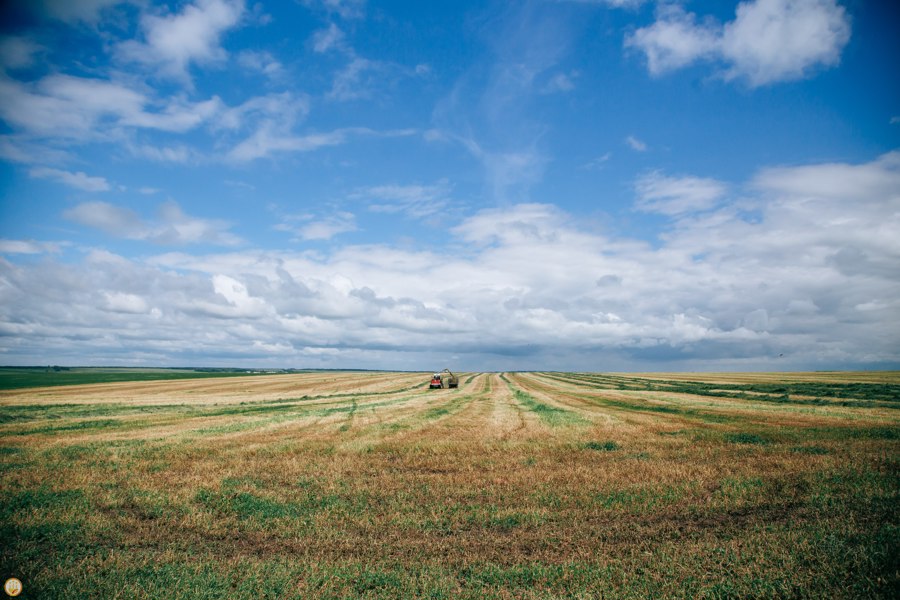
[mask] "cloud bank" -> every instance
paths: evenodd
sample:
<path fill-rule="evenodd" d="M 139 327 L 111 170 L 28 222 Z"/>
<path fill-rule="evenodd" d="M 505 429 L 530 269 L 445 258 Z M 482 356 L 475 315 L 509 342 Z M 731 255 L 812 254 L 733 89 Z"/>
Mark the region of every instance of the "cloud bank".
<path fill-rule="evenodd" d="M 292 366 L 348 366 L 429 369 L 432 361 L 454 360 L 462 369 L 546 368 L 602 370 L 625 366 L 653 368 L 819 368 L 897 365 L 900 360 L 900 283 L 896 269 L 900 256 L 900 152 L 891 152 L 865 164 L 835 163 L 761 169 L 750 181 L 731 186 L 706 178 L 653 172 L 636 181 L 635 210 L 655 210 L 670 220 L 658 245 L 590 228 L 554 204 L 529 203 L 477 211 L 448 233 L 452 238 L 445 252 L 402 249 L 389 245 L 352 245 L 318 253 L 253 250 L 208 254 L 174 252 L 132 260 L 101 250 L 89 250 L 72 262 L 53 256 L 23 265 L 0 261 L 0 349 L 8 359 L 26 363 L 77 362 L 85 355 L 100 363 L 186 364 L 203 358 L 204 363 Z M 69 217 L 138 237 L 151 237 L 190 220 L 172 205 L 165 206 L 157 225 L 100 202 L 76 208 Z M 38 252 L 47 243 L 6 241 L 3 252 Z M 391 197 L 417 197 L 421 190 L 370 190 Z M 197 238 L 181 231 L 182 242 Z"/>

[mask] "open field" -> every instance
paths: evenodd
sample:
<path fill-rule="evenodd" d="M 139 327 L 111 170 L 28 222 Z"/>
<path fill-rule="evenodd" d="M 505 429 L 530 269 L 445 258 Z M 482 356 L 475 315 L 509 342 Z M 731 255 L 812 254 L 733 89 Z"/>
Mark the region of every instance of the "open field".
<path fill-rule="evenodd" d="M 259 372 L 251 369 L 235 369 L 145 368 L 106 367 L 0 367 L 0 390 L 66 385 L 78 385 L 96 383 L 167 380 L 220 377 L 227 377 L 255 375 Z"/>
<path fill-rule="evenodd" d="M 900 589 L 900 373 L 694 374 L 462 373 L 458 390 L 427 390 L 428 374 L 316 372 L 290 375 L 104 383 L 0 391 L 1 577 L 17 576 L 25 586 L 21 598 L 646 598 L 897 598 Z"/>

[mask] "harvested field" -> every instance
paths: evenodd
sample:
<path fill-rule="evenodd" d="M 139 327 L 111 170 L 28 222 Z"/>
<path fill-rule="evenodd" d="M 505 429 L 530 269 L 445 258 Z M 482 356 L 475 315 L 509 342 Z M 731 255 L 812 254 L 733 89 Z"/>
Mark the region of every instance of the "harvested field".
<path fill-rule="evenodd" d="M 428 373 L 319 373 L 82 385 L 0 391 L 1 576 L 22 579 L 25 598 L 115 597 L 126 598 L 644 598 L 894 598 L 900 596 L 900 373 L 699 374 L 461 373 L 459 389 L 428 390 Z"/>

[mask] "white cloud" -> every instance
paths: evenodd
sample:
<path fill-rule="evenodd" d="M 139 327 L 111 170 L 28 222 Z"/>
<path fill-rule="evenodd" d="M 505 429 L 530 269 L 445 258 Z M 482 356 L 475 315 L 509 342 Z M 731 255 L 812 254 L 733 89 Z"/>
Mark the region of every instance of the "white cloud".
<path fill-rule="evenodd" d="M 135 145 L 128 145 L 128 149 L 133 156 L 139 158 L 144 158 L 153 161 L 163 163 L 173 163 L 186 164 L 197 161 L 200 157 L 196 151 L 185 145 L 181 144 L 173 146 L 155 146 L 147 144 L 141 144 Z"/>
<path fill-rule="evenodd" d="M 607 162 L 612 158 L 612 152 L 607 152 L 591 160 L 581 167 L 585 169 L 592 170 L 602 169 Z"/>
<path fill-rule="evenodd" d="M 322 10 L 331 14 L 336 14 L 342 18 L 347 19 L 358 19 L 365 16 L 365 0 L 302 0 L 303 4 L 311 8 Z"/>
<path fill-rule="evenodd" d="M 95 192 L 108 191 L 111 189 L 107 180 L 103 177 L 89 176 L 83 172 L 71 172 L 53 168 L 43 167 L 36 167 L 29 170 L 29 176 L 36 178 L 52 179 L 69 186 L 86 191 Z"/>
<path fill-rule="evenodd" d="M 178 244 L 207 243 L 217 245 L 233 246 L 242 243 L 241 239 L 228 231 L 230 225 L 224 221 L 192 217 L 184 213 L 177 203 L 170 201 L 160 205 L 160 218 L 161 224 L 157 226 L 150 240 L 165 244 Z"/>
<path fill-rule="evenodd" d="M 145 42 L 130 40 L 121 43 L 117 50 L 119 57 L 125 61 L 156 67 L 160 76 L 179 80 L 190 84 L 189 68 L 193 64 L 204 65 L 222 63 L 227 57 L 227 52 L 220 46 L 220 40 L 224 33 L 238 24 L 244 12 L 244 0 L 198 0 L 187 5 L 177 14 L 164 15 L 144 14 L 140 20 Z"/>
<path fill-rule="evenodd" d="M 486 209 L 467 219 L 452 229 L 454 233 L 467 242 L 483 245 L 499 243 L 508 246 L 526 245 L 532 242 L 539 245 L 543 242 L 556 241 L 558 232 L 566 225 L 566 216 L 560 209 L 548 204 L 528 203 L 505 208 Z"/>
<path fill-rule="evenodd" d="M 649 73 L 656 75 L 685 66 L 701 58 L 712 55 L 718 48 L 720 35 L 716 24 L 708 23 L 698 24 L 695 14 L 686 12 L 680 5 L 662 5 L 656 20 L 652 25 L 637 30 L 625 38 L 625 46 L 639 49 L 645 53 Z"/>
<path fill-rule="evenodd" d="M 841 51 L 850 39 L 851 27 L 845 9 L 833 0 L 757 0 L 740 4 L 737 8 L 735 20 L 726 24 L 723 32 L 721 54 L 730 66 L 726 72 L 727 78 L 744 78 L 754 87 L 778 81 L 801 79 L 812 69 L 821 66 L 834 66 L 839 62 Z"/>
<path fill-rule="evenodd" d="M 118 292 L 104 292 L 104 297 L 106 301 L 105 308 L 112 312 L 128 314 L 146 314 L 149 310 L 149 306 L 146 300 L 138 295 Z"/>
<path fill-rule="evenodd" d="M 304 240 L 328 240 L 341 233 L 351 232 L 357 229 L 354 215 L 347 212 L 339 212 L 334 215 L 317 220 L 311 221 L 299 227 L 296 233 Z"/>
<path fill-rule="evenodd" d="M 585 4 L 602 4 L 616 8 L 632 8 L 642 4 L 647 0 L 562 0 L 562 1 Z"/>
<path fill-rule="evenodd" d="M 723 25 L 711 19 L 698 23 L 696 14 L 687 12 L 678 5 L 661 5 L 654 24 L 639 29 L 625 38 L 625 45 L 643 51 L 650 73 L 656 75 L 687 66 L 701 60 L 715 61 L 723 66 L 722 76 L 727 79 L 743 79 L 752 87 L 805 78 L 815 69 L 837 65 L 842 51 L 850 39 L 851 25 L 845 9 L 834 0 L 748 0 L 737 5 L 735 19 Z"/>
<path fill-rule="evenodd" d="M 260 73 L 271 79 L 276 80 L 284 76 L 284 66 L 271 53 L 264 51 L 244 50 L 237 55 L 238 64 L 246 69 Z"/>
<path fill-rule="evenodd" d="M 780 167 L 763 169 L 754 179 L 755 185 L 766 190 L 795 197 L 803 197 L 819 199 L 848 200 L 855 204 L 870 201 L 897 201 L 896 195 L 900 189 L 900 151 L 894 151 L 883 155 L 873 162 L 860 165 L 841 163 L 827 163 L 797 167 Z"/>
<path fill-rule="evenodd" d="M 654 212 L 672 216 L 712 209 L 725 195 L 727 188 L 723 183 L 713 179 L 688 176 L 678 177 L 667 177 L 658 172 L 652 172 L 639 178 L 636 184 L 637 200 L 636 205 L 637 209 L 646 212 Z"/>
<path fill-rule="evenodd" d="M 282 365 L 320 355 L 324 365 L 390 367 L 406 365 L 404 356 L 431 357 L 434 330 L 442 331 L 441 348 L 474 363 L 460 368 L 597 368 L 597 359 L 620 368 L 767 368 L 778 354 L 781 368 L 825 368 L 898 364 L 900 284 L 895 267 L 900 256 L 900 156 L 890 153 L 864 164 L 838 163 L 764 169 L 743 186 L 731 186 L 694 176 L 647 176 L 638 183 L 638 203 L 676 218 L 658 245 L 607 234 L 581 224 L 578 217 L 549 204 L 515 204 L 476 212 L 446 232 L 453 243 L 445 253 L 403 250 L 390 245 L 338 246 L 327 252 L 246 251 L 201 255 L 170 253 L 142 263 L 94 252 L 83 263 L 10 265 L 0 261 L 0 274 L 14 285 L 0 288 L 0 327 L 9 332 L 29 322 L 29 332 L 0 338 L 0 344 L 39 342 L 41 349 L 84 347 L 88 339 L 99 345 L 98 361 L 111 356 L 113 346 L 102 341 L 122 318 L 132 318 L 134 338 L 123 343 L 128 352 L 154 347 L 167 361 L 226 353 L 229 361 L 273 360 Z M 124 209 L 101 203 L 79 207 L 71 218 L 149 241 L 167 224 L 191 220 L 173 208 L 153 224 Z M 307 241 L 326 240 L 357 227 L 352 213 L 337 212 L 303 215 L 285 221 L 282 228 Z M 383 185 L 386 197 L 415 196 L 413 188 Z M 61 315 L 54 297 L 67 297 L 67 316 Z M 183 240 L 204 237 L 181 231 Z M 380 359 L 365 358 L 377 348 Z"/>
<path fill-rule="evenodd" d="M 310 101 L 308 96 L 301 94 L 293 94 L 289 92 L 254 97 L 235 107 L 224 110 L 216 122 L 215 127 L 220 129 L 233 130 L 244 130 L 261 124 L 287 132 L 308 115 L 310 108 Z"/>
<path fill-rule="evenodd" d="M 51 75 L 31 84 L 0 77 L 0 117 L 19 133 L 0 137 L 0 156 L 19 162 L 29 163 L 66 160 L 65 153 L 53 148 L 49 144 L 100 142 L 119 143 L 134 156 L 159 162 L 192 163 L 213 160 L 245 162 L 285 152 L 304 152 L 343 143 L 350 134 L 398 135 L 400 131 L 379 133 L 363 128 L 347 128 L 325 133 L 296 134 L 293 128 L 308 115 L 311 100 L 304 94 L 285 92 L 252 97 L 237 106 L 228 107 L 216 95 L 207 100 L 193 102 L 180 95 L 157 99 L 121 83 L 95 78 L 83 78 L 65 75 Z M 213 137 L 212 152 L 183 142 L 134 135 L 140 131 L 184 134 L 201 128 Z"/>
<path fill-rule="evenodd" d="M 346 49 L 344 42 L 345 38 L 344 33 L 334 23 L 330 23 L 328 29 L 319 30 L 314 33 L 312 38 L 313 48 L 316 53 L 323 53 L 333 49 Z"/>
<path fill-rule="evenodd" d="M 326 96 L 331 99 L 341 101 L 346 101 L 369 97 L 372 93 L 374 84 L 382 79 L 376 74 L 384 68 L 381 63 L 356 56 L 348 63 L 345 68 L 336 74 L 333 81 L 332 88 Z"/>
<path fill-rule="evenodd" d="M 60 139 L 73 139 L 81 141 L 119 135 L 121 128 L 140 128 L 180 133 L 196 128 L 222 110 L 222 103 L 217 97 L 194 103 L 177 96 L 158 102 L 127 86 L 107 80 L 60 75 L 50 75 L 32 84 L 27 84 L 7 79 L 0 79 L 0 115 L 6 122 L 30 135 Z"/>
<path fill-rule="evenodd" d="M 293 152 L 309 152 L 323 147 L 341 145 L 346 139 L 346 132 L 342 130 L 324 133 L 316 133 L 304 135 L 297 135 L 276 131 L 272 124 L 264 124 L 255 133 L 232 148 L 228 153 L 226 158 L 231 161 L 238 162 L 247 162 L 268 157 L 276 153 Z"/>
<path fill-rule="evenodd" d="M 393 137 L 413 135 L 415 130 L 392 130 L 379 132 L 366 128 L 344 128 L 322 133 L 312 133 L 300 135 L 282 131 L 277 126 L 265 121 L 260 128 L 250 136 L 232 148 L 225 157 L 226 160 L 236 162 L 247 162 L 286 152 L 310 152 L 320 148 L 344 144 L 350 136 Z"/>
<path fill-rule="evenodd" d="M 62 244 L 50 242 L 42 242 L 31 240 L 18 240 L 0 239 L 0 254 L 33 254 L 56 253 L 60 251 Z"/>
<path fill-rule="evenodd" d="M 633 150 L 639 152 L 644 152 L 648 150 L 647 144 L 633 135 L 628 135 L 625 139 L 626 144 Z"/>
<path fill-rule="evenodd" d="M 48 162 L 61 163 L 70 161 L 74 158 L 69 152 L 49 147 L 34 140 L 29 136 L 21 134 L 13 134 L 11 135 L 0 135 L 0 158 L 12 162 L 27 164 L 44 163 Z"/>
<path fill-rule="evenodd" d="M 132 210 L 106 202 L 93 201 L 80 204 L 64 213 L 66 218 L 79 224 L 98 229 L 111 236 L 126 239 L 147 241 L 165 245 L 181 245 L 199 243 L 232 246 L 241 243 L 241 239 L 229 232 L 230 225 L 222 221 L 198 218 L 186 215 L 177 203 L 170 201 L 160 205 L 158 220 L 145 220 Z"/>
<path fill-rule="evenodd" d="M 577 78 L 577 73 L 573 72 L 568 74 L 564 73 L 559 73 L 550 78 L 541 91 L 545 94 L 562 93 L 570 92 L 575 89 L 574 79 Z"/>
<path fill-rule="evenodd" d="M 133 239 L 143 239 L 146 235 L 147 230 L 140 218 L 134 211 L 105 202 L 95 201 L 80 204 L 64 213 L 65 218 L 93 228 L 99 229 L 110 235 Z"/>
<path fill-rule="evenodd" d="M 275 227 L 276 230 L 293 233 L 295 241 L 312 241 L 329 240 L 337 235 L 358 230 L 355 215 L 346 211 L 336 211 L 331 214 L 325 215 L 302 214 L 285 217 L 284 221 Z"/>
<path fill-rule="evenodd" d="M 448 206 L 451 187 L 445 178 L 432 185 L 387 185 L 375 186 L 359 190 L 351 194 L 351 198 L 363 200 L 368 202 L 368 209 L 373 212 L 390 213 L 400 213 L 412 218 L 419 219 L 428 217 L 444 209 Z"/>

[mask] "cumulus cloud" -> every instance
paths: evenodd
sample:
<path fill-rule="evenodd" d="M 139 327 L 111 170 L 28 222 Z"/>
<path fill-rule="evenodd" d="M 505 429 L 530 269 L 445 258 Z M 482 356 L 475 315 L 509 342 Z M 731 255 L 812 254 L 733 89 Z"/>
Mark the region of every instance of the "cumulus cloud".
<path fill-rule="evenodd" d="M 433 332 L 441 331 L 440 351 L 460 354 L 463 369 L 520 368 L 771 368 L 776 356 L 780 368 L 893 367 L 900 362 L 898 315 L 900 286 L 896 265 L 900 257 L 900 154 L 892 152 L 864 164 L 834 163 L 763 169 L 748 181 L 729 185 L 697 176 L 650 173 L 637 181 L 635 204 L 674 218 L 666 234 L 654 244 L 596 230 L 557 206 L 536 202 L 479 210 L 447 232 L 454 243 L 442 252 L 401 249 L 384 245 L 344 245 L 320 252 L 246 250 L 209 254 L 169 253 L 134 261 L 96 250 L 77 262 L 0 263 L 0 343 L 21 357 L 92 355 L 102 362 L 137 352 L 151 362 L 185 362 L 198 355 L 219 363 L 422 368 L 415 360 L 438 359 Z M 203 239 L 211 227 L 169 205 L 154 222 L 112 204 L 90 203 L 72 210 L 70 219 L 126 237 L 156 242 L 172 224 L 188 225 L 172 235 L 183 241 Z M 355 225 L 352 215 L 336 212 L 300 216 L 289 223 L 295 235 L 323 241 Z"/>
<path fill-rule="evenodd" d="M 704 60 L 721 65 L 720 75 L 727 79 L 742 79 L 752 87 L 805 78 L 816 69 L 837 65 L 851 34 L 850 20 L 844 8 L 834 0 L 748 0 L 737 5 L 735 20 L 722 24 L 709 17 L 699 21 L 696 14 L 687 12 L 678 5 L 660 5 L 655 23 L 639 29 L 626 37 L 625 46 L 644 52 L 651 75 L 659 75 Z"/>
<path fill-rule="evenodd" d="M 834 66 L 839 62 L 841 51 L 850 39 L 851 25 L 845 9 L 833 0 L 758 0 L 739 4 L 735 20 L 725 25 L 721 42 L 721 54 L 729 65 L 726 72 L 727 78 L 745 78 L 753 87 L 778 81 L 802 79 L 812 68 Z"/>
<path fill-rule="evenodd" d="M 698 24 L 696 14 L 686 12 L 680 5 L 663 5 L 658 12 L 657 19 L 652 25 L 639 29 L 627 37 L 625 43 L 626 47 L 638 48 L 645 53 L 649 73 L 656 75 L 685 66 L 703 57 L 713 54 L 719 45 L 718 26 L 709 22 Z"/>
<path fill-rule="evenodd" d="M 189 68 L 193 64 L 209 64 L 222 63 L 228 55 L 219 43 L 224 33 L 238 24 L 244 12 L 244 0 L 198 0 L 187 5 L 178 14 L 144 14 L 141 19 L 141 28 L 145 41 L 127 40 L 118 46 L 118 55 L 124 61 L 148 65 L 157 69 L 160 76 L 177 79 L 190 84 Z"/>
<path fill-rule="evenodd" d="M 165 245 L 180 245 L 200 243 L 231 246 L 241 243 L 241 239 L 229 232 L 229 224 L 222 221 L 192 217 L 184 213 L 177 203 L 170 201 L 162 204 L 159 208 L 158 218 L 154 220 L 146 220 L 133 210 L 106 202 L 94 201 L 80 204 L 64 213 L 65 218 L 82 225 L 100 230 L 113 237 L 135 240 L 142 240 Z"/>
<path fill-rule="evenodd" d="M 0 78 L 0 118 L 10 133 L 0 136 L 0 158 L 36 166 L 32 176 L 53 178 L 94 191 L 100 191 L 101 182 L 48 171 L 42 165 L 69 161 L 68 148 L 78 144 L 115 144 L 134 157 L 160 162 L 185 164 L 222 161 L 240 163 L 287 153 L 304 152 L 343 143 L 349 136 L 370 131 L 363 128 L 345 128 L 329 132 L 298 134 L 296 128 L 311 110 L 308 95 L 289 91 L 259 95 L 251 93 L 236 105 L 228 105 L 215 95 L 205 98 L 186 92 L 161 92 L 146 84 L 140 69 L 137 77 L 109 68 L 97 68 L 90 77 L 54 71 L 43 77 L 18 79 L 10 73 Z M 222 36 L 241 22 L 245 3 L 231 0 L 197 0 L 172 13 L 144 13 L 141 17 L 142 39 L 109 46 L 117 57 L 156 68 L 165 75 L 190 83 L 188 71 L 193 65 L 216 63 L 227 56 L 222 46 Z M 257 71 L 274 82 L 284 77 L 284 66 L 267 50 L 246 50 L 237 54 L 236 63 L 246 70 Z M 25 37 L 9 37 L 0 43 L 0 59 L 7 68 L 29 65 L 40 47 Z M 366 95 L 369 77 L 362 72 L 381 69 L 381 63 L 367 62 L 360 72 L 350 65 L 349 79 L 336 78 L 335 97 L 346 99 Z"/>

